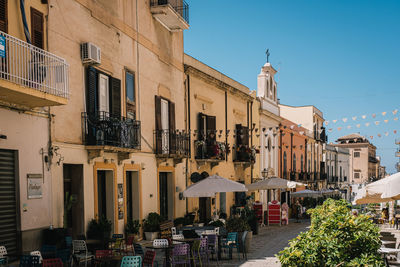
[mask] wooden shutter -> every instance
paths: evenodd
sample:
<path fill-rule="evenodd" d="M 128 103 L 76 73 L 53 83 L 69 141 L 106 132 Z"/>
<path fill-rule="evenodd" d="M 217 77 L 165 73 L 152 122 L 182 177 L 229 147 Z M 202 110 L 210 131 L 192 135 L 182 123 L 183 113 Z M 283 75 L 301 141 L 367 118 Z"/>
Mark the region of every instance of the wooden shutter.
<path fill-rule="evenodd" d="M 97 99 L 97 72 L 95 68 L 89 67 L 88 66 L 87 73 L 87 79 L 86 83 L 87 83 L 86 89 L 86 93 L 87 111 L 89 114 L 93 115 L 97 112 L 98 108 Z"/>
<path fill-rule="evenodd" d="M 216 132 L 215 134 L 216 128 L 216 117 L 214 116 L 207 116 L 206 119 L 207 137 L 210 141 L 216 141 Z"/>
<path fill-rule="evenodd" d="M 205 118 L 206 116 L 202 113 L 198 113 L 198 139 L 196 140 L 204 140 L 205 138 L 205 131 L 204 126 Z"/>
<path fill-rule="evenodd" d="M 98 107 L 99 111 L 103 113 L 102 115 L 108 116 L 110 112 L 110 103 L 109 99 L 110 93 L 110 85 L 109 76 L 100 73 L 99 75 L 98 73 Z"/>
<path fill-rule="evenodd" d="M 170 148 L 170 152 L 171 154 L 175 154 L 177 149 L 176 147 L 177 143 L 176 139 L 176 135 L 175 112 L 175 105 L 174 103 L 169 101 L 169 136 Z"/>
<path fill-rule="evenodd" d="M 110 78 L 110 93 L 109 97 L 110 101 L 110 110 L 111 116 L 116 117 L 121 117 L 121 80 L 114 78 Z"/>
<path fill-rule="evenodd" d="M 243 132 L 242 125 L 240 124 L 236 124 L 236 145 L 238 146 L 243 144 L 243 137 L 242 139 Z"/>
<path fill-rule="evenodd" d="M 2 31 L 6 33 L 8 32 L 8 7 L 7 0 L 0 0 L 0 31 Z"/>
<path fill-rule="evenodd" d="M 249 146 L 249 129 L 248 127 L 244 127 L 243 125 L 242 129 L 243 135 L 242 144 L 246 146 Z"/>
<path fill-rule="evenodd" d="M 156 95 L 155 98 L 155 131 L 156 129 L 155 138 L 156 154 L 162 153 L 162 134 L 161 115 L 161 97 Z"/>
<path fill-rule="evenodd" d="M 32 44 L 37 47 L 43 49 L 44 49 L 44 31 L 43 27 L 44 23 L 43 18 L 43 14 L 39 11 L 31 7 L 31 34 Z"/>

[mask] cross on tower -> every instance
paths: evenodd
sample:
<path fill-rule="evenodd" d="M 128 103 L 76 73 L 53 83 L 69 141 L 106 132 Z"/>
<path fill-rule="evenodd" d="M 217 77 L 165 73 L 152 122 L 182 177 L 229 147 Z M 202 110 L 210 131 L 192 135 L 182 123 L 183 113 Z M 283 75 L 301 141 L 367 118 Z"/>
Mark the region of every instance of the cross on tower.
<path fill-rule="evenodd" d="M 269 49 L 266 50 L 267 60 L 267 64 L 269 62 L 269 58 L 270 54 Z"/>

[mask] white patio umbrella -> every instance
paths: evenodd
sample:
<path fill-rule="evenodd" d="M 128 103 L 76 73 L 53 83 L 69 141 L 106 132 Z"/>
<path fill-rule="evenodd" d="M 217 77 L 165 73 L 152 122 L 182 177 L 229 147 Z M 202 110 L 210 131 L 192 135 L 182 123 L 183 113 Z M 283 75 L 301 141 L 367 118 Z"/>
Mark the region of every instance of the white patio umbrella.
<path fill-rule="evenodd" d="M 359 191 L 355 198 L 354 202 L 357 204 L 380 203 L 387 202 L 400 199 L 400 172 L 367 185 L 366 187 Z"/>
<path fill-rule="evenodd" d="M 300 191 L 291 193 L 291 197 L 308 197 L 317 198 L 322 196 L 321 192 L 319 191 L 315 191 L 307 189 Z"/>
<path fill-rule="evenodd" d="M 339 193 L 339 191 L 337 190 L 323 189 L 320 191 L 322 195 L 327 195 L 331 196 L 334 195 L 338 195 Z"/>
<path fill-rule="evenodd" d="M 296 188 L 296 186 L 300 186 L 305 184 L 297 182 L 292 181 L 288 181 L 288 180 L 276 177 L 272 177 L 274 178 L 268 178 L 264 180 L 258 181 L 258 182 L 246 185 L 247 189 L 250 191 L 260 190 L 277 189 L 281 189 Z"/>
<path fill-rule="evenodd" d="M 245 185 L 216 175 L 212 175 L 186 188 L 183 192 L 183 197 L 214 197 L 216 193 L 223 192 L 242 192 L 247 191 Z"/>

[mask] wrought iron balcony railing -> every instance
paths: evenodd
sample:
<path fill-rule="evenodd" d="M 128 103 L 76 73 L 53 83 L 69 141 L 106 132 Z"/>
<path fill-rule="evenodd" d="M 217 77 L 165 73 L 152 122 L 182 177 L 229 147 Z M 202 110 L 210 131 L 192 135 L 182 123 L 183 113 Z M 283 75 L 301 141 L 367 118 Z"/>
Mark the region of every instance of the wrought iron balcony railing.
<path fill-rule="evenodd" d="M 255 161 L 255 150 L 251 149 L 249 146 L 239 145 L 235 148 L 234 160 L 232 161 L 237 162 L 245 162 L 254 163 Z"/>
<path fill-rule="evenodd" d="M 0 79 L 6 80 L 16 84 L 42 92 L 67 99 L 69 98 L 68 69 L 69 67 L 67 63 L 64 59 L 19 39 L 0 31 L 0 38 L 4 47 L 4 51 L 0 57 Z"/>
<path fill-rule="evenodd" d="M 194 142 L 195 148 L 195 158 L 198 159 L 208 159 L 225 160 L 226 153 L 227 149 L 227 147 L 226 143 L 222 142 L 212 141 L 208 141 L 207 139 L 205 140 L 197 140 Z"/>
<path fill-rule="evenodd" d="M 153 6 L 158 6 L 169 5 L 187 22 L 185 23 L 189 23 L 189 5 L 183 0 L 151 0 L 150 2 L 150 6 L 155 7 Z"/>
<path fill-rule="evenodd" d="M 140 150 L 141 146 L 141 122 L 123 117 L 110 115 L 108 112 L 98 112 L 94 114 L 83 112 L 82 117 L 83 141 L 85 145 L 96 146 L 110 146 L 124 148 L 136 149 Z"/>
<path fill-rule="evenodd" d="M 174 158 L 184 158 L 190 156 L 190 138 L 189 134 L 184 131 L 174 130 L 154 130 L 154 153 L 159 156 L 162 156 Z"/>
<path fill-rule="evenodd" d="M 290 180 L 292 181 L 296 181 L 296 172 L 290 172 Z"/>

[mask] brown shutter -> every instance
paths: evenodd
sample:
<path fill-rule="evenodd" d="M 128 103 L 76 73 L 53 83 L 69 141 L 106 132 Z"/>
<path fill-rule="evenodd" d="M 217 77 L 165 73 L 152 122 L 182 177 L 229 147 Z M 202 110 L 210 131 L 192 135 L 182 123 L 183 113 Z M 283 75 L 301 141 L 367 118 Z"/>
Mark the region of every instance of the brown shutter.
<path fill-rule="evenodd" d="M 7 0 L 0 0 L 0 31 L 2 31 L 6 33 L 8 32 L 8 9 Z"/>
<path fill-rule="evenodd" d="M 242 127 L 243 136 L 242 143 L 243 145 L 248 146 L 249 146 L 249 128 L 247 127 Z"/>
<path fill-rule="evenodd" d="M 207 132 L 207 138 L 211 141 L 216 141 L 216 117 L 214 116 L 207 116 L 206 124 Z"/>
<path fill-rule="evenodd" d="M 176 133 L 175 114 L 175 105 L 173 102 L 169 102 L 169 130 L 170 152 L 172 154 L 176 154 L 176 153 L 177 147 L 176 149 L 177 142 L 176 137 L 177 137 Z"/>
<path fill-rule="evenodd" d="M 243 138 L 241 136 L 243 135 L 243 131 L 242 126 L 241 124 L 236 124 L 236 145 L 238 146 L 243 144 Z"/>
<path fill-rule="evenodd" d="M 161 154 L 162 152 L 162 135 L 161 116 L 161 97 L 156 95 L 155 98 L 155 143 L 156 154 Z"/>
<path fill-rule="evenodd" d="M 121 81 L 118 79 L 111 77 L 110 78 L 110 88 L 109 92 L 110 106 L 110 112 L 113 117 L 121 117 Z"/>
<path fill-rule="evenodd" d="M 86 93 L 87 111 L 91 116 L 95 116 L 95 114 L 98 110 L 98 102 L 97 95 L 98 97 L 97 84 L 97 72 L 95 68 L 89 67 L 86 71 L 87 76 L 86 83 Z"/>
<path fill-rule="evenodd" d="M 198 113 L 198 139 L 196 140 L 204 140 L 205 134 L 204 124 L 205 116 L 203 113 Z"/>
<path fill-rule="evenodd" d="M 37 47 L 43 49 L 44 49 L 44 33 L 43 24 L 44 26 L 43 19 L 43 14 L 39 11 L 31 7 L 31 32 L 32 44 Z"/>

